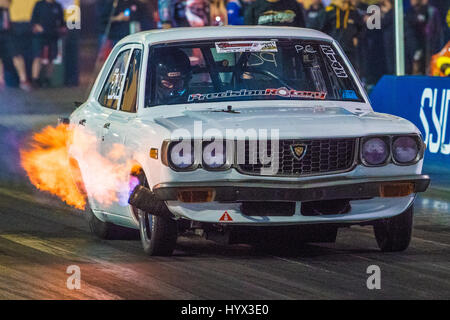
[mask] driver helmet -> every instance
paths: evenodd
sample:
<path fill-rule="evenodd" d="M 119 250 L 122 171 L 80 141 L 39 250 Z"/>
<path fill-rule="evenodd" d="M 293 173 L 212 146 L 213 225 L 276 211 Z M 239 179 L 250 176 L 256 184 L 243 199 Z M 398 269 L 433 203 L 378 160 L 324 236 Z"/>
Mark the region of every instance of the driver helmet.
<path fill-rule="evenodd" d="M 192 73 L 189 57 L 182 50 L 175 48 L 165 48 L 158 51 L 158 61 L 156 65 L 156 91 L 157 99 L 161 102 L 168 102 L 181 97 L 187 93 L 188 86 Z"/>

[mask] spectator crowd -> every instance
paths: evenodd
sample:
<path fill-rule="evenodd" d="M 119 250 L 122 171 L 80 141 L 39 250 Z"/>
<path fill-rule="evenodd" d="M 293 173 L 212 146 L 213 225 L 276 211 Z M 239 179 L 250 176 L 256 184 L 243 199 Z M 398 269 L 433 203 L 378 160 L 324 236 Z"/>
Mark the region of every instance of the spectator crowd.
<path fill-rule="evenodd" d="M 307 27 L 325 32 L 338 41 L 355 67 L 363 81 L 369 87 L 376 83 L 382 74 L 395 74 L 394 7 L 393 0 L 95 0 L 97 29 L 101 55 L 106 56 L 113 45 L 130 33 L 157 28 L 190 27 L 231 25 L 261 25 Z M 68 30 L 64 21 L 68 5 L 79 4 L 77 0 L 0 0 L 0 90 L 5 84 L 3 63 L 10 60 L 17 74 L 19 87 L 25 90 L 48 86 L 52 75 L 53 63 L 65 51 L 66 85 L 78 84 L 78 36 L 74 30 Z M 450 33 L 450 0 L 404 0 L 405 65 L 407 74 L 422 75 L 449 75 L 433 64 L 441 55 L 448 56 Z M 374 12 L 366 9 L 373 4 L 378 5 L 380 17 L 380 28 L 373 28 L 371 22 Z M 27 70 L 26 61 L 30 61 L 31 70 Z M 21 9 L 13 8 L 19 1 Z M 65 38 L 64 48 L 60 39 Z"/>

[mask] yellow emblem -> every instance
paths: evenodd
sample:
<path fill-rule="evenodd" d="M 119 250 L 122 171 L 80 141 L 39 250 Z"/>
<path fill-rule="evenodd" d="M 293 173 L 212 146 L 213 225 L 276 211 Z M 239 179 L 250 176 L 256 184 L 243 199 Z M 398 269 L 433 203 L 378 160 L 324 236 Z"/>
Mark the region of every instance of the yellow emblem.
<path fill-rule="evenodd" d="M 306 153 L 307 146 L 302 144 L 297 144 L 299 145 L 291 145 L 291 151 L 295 159 L 296 158 L 298 160 L 302 160 Z"/>

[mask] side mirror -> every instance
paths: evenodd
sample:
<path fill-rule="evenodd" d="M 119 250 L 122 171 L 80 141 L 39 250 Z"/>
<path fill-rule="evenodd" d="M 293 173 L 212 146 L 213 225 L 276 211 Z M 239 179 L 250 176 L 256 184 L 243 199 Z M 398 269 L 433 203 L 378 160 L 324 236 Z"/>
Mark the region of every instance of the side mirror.
<path fill-rule="evenodd" d="M 84 102 L 80 102 L 76 101 L 74 103 L 75 108 L 76 108 L 80 107 L 83 103 Z"/>
<path fill-rule="evenodd" d="M 58 120 L 58 125 L 63 124 L 67 125 L 70 124 L 70 119 L 66 117 L 59 117 Z"/>

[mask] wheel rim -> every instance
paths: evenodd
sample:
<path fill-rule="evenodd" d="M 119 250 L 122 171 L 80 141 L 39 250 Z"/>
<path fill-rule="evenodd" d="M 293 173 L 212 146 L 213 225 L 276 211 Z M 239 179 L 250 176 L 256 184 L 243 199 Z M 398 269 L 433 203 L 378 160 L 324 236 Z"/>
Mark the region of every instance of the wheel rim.
<path fill-rule="evenodd" d="M 138 211 L 140 222 L 141 235 L 142 239 L 146 242 L 150 242 L 152 234 L 153 220 L 153 216 L 150 214 L 138 209 Z"/>

